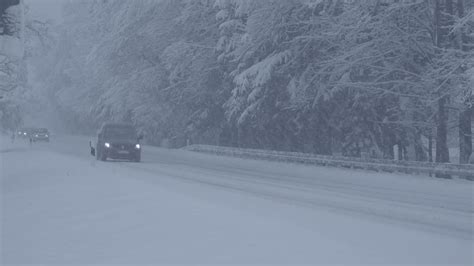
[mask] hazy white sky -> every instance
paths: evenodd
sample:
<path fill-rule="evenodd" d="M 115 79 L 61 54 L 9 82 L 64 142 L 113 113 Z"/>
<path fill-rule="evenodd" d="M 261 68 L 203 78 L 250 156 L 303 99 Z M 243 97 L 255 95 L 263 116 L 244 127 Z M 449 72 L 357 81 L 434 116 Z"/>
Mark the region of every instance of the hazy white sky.
<path fill-rule="evenodd" d="M 61 19 L 61 3 L 67 0 L 24 0 L 27 5 L 28 5 L 30 9 L 31 15 L 38 19 L 44 20 L 51 19 L 57 21 Z"/>

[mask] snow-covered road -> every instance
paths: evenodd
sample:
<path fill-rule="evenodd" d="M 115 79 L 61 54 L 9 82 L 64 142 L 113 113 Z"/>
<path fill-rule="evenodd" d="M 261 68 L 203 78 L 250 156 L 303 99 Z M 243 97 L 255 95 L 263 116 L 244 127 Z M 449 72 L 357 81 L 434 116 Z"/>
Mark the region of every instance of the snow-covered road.
<path fill-rule="evenodd" d="M 5 264 L 14 263 L 132 263 L 232 263 L 236 264 L 259 263 L 311 264 L 326 263 L 361 264 L 458 264 L 473 265 L 473 182 L 375 173 L 227 158 L 181 151 L 144 147 L 143 163 L 113 162 L 97 162 L 88 156 L 88 139 L 81 137 L 58 137 L 49 144 L 38 144 L 31 148 L 22 142 L 12 145 L 3 141 L 0 146 L 1 202 L 1 262 Z"/>

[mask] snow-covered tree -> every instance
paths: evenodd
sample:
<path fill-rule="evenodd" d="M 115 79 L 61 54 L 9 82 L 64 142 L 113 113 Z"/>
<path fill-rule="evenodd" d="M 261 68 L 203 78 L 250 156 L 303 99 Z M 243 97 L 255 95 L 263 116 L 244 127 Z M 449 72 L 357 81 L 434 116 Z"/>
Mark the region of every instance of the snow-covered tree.
<path fill-rule="evenodd" d="M 26 79 L 26 65 L 24 61 L 24 34 L 23 29 L 24 25 L 23 10 L 23 3 L 19 0 L 3 0 L 0 4 L 0 122 L 1 120 L 0 130 L 12 130 L 16 128 L 20 122 L 21 118 L 18 104 L 15 99 L 22 87 L 25 87 Z"/>
<path fill-rule="evenodd" d="M 53 68 L 45 77 L 51 85 L 51 94 L 59 108 L 73 121 L 91 127 L 109 120 L 125 120 L 137 124 L 153 143 L 159 143 L 164 139 L 172 140 L 176 146 L 184 145 L 186 141 L 239 146 L 358 156 L 395 157 L 394 147 L 398 147 L 398 160 L 432 160 L 432 151 L 436 146 L 438 161 L 447 161 L 447 132 L 454 120 L 462 126 L 464 162 L 469 152 L 468 114 L 472 101 L 469 74 L 472 67 L 472 2 L 458 0 L 377 0 L 363 1 L 329 0 L 167 0 L 158 1 L 90 0 L 86 1 L 70 1 L 65 4 L 66 19 L 56 46 L 49 59 Z"/>

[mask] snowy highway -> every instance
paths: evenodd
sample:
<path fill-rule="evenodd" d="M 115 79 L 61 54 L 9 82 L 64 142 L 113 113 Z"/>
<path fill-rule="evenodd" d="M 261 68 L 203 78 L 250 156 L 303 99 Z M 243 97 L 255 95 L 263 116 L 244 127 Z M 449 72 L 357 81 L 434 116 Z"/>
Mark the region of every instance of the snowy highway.
<path fill-rule="evenodd" d="M 456 264 L 473 265 L 473 182 L 462 180 L 447 180 L 418 176 L 384 174 L 221 157 L 184 151 L 144 147 L 141 163 L 117 162 L 97 162 L 89 154 L 87 137 L 56 137 L 50 144 L 35 144 L 31 148 L 24 143 L 10 144 L 3 138 L 0 148 L 1 168 L 1 264 L 36 263 L 129 263 L 180 263 L 193 264 L 228 263 L 239 264 L 258 263 L 311 264 L 332 263 L 355 264 Z"/>

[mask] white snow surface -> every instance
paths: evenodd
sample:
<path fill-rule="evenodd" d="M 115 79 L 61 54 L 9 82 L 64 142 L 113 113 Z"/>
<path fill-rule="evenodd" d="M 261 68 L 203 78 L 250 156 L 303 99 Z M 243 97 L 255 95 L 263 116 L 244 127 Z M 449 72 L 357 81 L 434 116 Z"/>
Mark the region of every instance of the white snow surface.
<path fill-rule="evenodd" d="M 113 162 L 97 162 L 88 155 L 88 139 L 81 137 L 57 137 L 49 144 L 37 144 L 30 147 L 18 140 L 14 145 L 6 138 L 1 138 L 0 149 L 1 201 L 0 264 L 142 264 L 146 263 L 159 264 L 299 264 L 402 264 L 473 265 L 473 183 L 465 180 L 445 180 L 426 177 L 383 174 L 220 157 L 183 151 L 144 147 L 143 163 Z"/>

